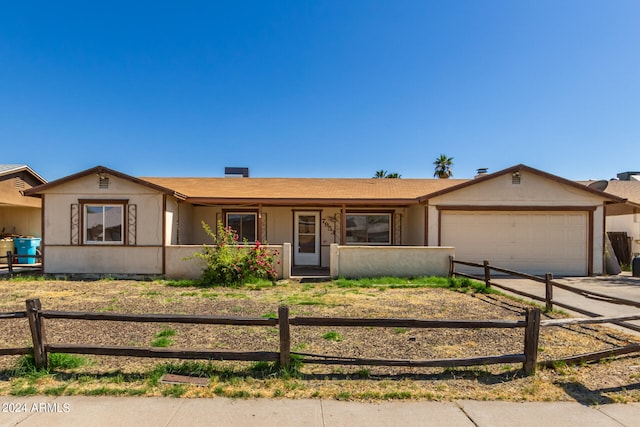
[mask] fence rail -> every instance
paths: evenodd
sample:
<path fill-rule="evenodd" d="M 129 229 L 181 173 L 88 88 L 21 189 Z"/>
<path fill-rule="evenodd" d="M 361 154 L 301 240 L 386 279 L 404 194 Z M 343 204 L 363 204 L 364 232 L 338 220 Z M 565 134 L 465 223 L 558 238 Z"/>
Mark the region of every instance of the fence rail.
<path fill-rule="evenodd" d="M 527 309 L 524 320 L 439 320 L 380 318 L 347 318 L 289 317 L 289 307 L 280 305 L 277 318 L 258 318 L 196 315 L 152 314 L 124 314 L 43 310 L 39 299 L 28 299 L 26 303 L 26 311 L 0 314 L 0 319 L 27 317 L 32 338 L 34 360 L 38 367 L 48 367 L 48 354 L 52 352 L 119 356 L 246 361 L 276 361 L 285 367 L 290 365 L 292 356 L 304 363 L 323 364 L 423 367 L 454 367 L 510 363 L 521 363 L 525 374 L 533 373 L 537 365 L 537 356 L 540 322 L 540 310 L 536 308 Z M 455 329 L 524 328 L 523 353 L 467 358 L 416 360 L 402 359 L 378 359 L 291 352 L 291 328 L 299 326 L 315 327 L 334 326 L 352 327 L 413 328 L 450 328 Z M 279 326 L 279 351 L 236 351 L 201 349 L 174 349 L 150 347 L 110 346 L 83 344 L 51 343 L 46 340 L 45 319 L 55 319 L 144 323 L 148 322 L 202 324 L 245 326 Z M 0 355 L 24 354 L 30 349 L 0 349 Z"/>
<path fill-rule="evenodd" d="M 522 369 L 527 374 L 532 374 L 538 366 L 552 367 L 558 362 L 581 363 L 640 351 L 640 343 L 622 347 L 571 356 L 555 360 L 537 361 L 540 327 L 547 327 L 583 324 L 612 323 L 640 319 L 640 315 L 603 317 L 575 319 L 557 319 L 541 320 L 541 310 L 536 308 L 527 309 L 524 320 L 438 320 L 383 318 L 349 318 L 289 317 L 289 308 L 281 305 L 278 310 L 278 318 L 264 318 L 163 314 L 129 314 L 55 311 L 42 309 L 39 299 L 28 299 L 25 311 L 0 313 L 0 320 L 28 318 L 33 347 L 0 349 L 0 356 L 27 354 L 32 351 L 37 367 L 47 367 L 49 352 L 137 357 L 278 362 L 285 367 L 290 365 L 293 356 L 302 363 L 334 365 L 364 365 L 410 367 L 460 367 L 495 364 L 522 363 Z M 410 359 L 380 359 L 316 354 L 291 351 L 291 326 L 323 327 L 327 326 L 352 327 L 477 329 L 492 328 L 524 328 L 524 340 L 522 353 L 478 357 L 418 360 Z M 251 326 L 279 326 L 279 351 L 236 351 L 205 349 L 180 349 L 151 347 L 111 346 L 84 344 L 51 343 L 46 340 L 45 319 L 55 319 L 144 323 L 148 322 Z"/>
<path fill-rule="evenodd" d="M 612 296 L 600 293 L 577 288 L 553 280 L 553 273 L 547 273 L 544 278 L 508 269 L 492 265 L 486 259 L 482 264 L 466 261 L 457 260 L 450 256 L 450 272 L 452 276 L 462 276 L 484 282 L 487 287 L 494 286 L 525 297 L 538 301 L 544 302 L 546 311 L 551 311 L 554 305 L 583 314 L 590 317 L 599 317 L 600 315 L 596 313 L 558 301 L 553 299 L 553 288 L 559 288 L 580 295 L 586 298 L 602 301 L 613 304 L 622 305 L 640 308 L 640 302 Z M 491 271 L 499 272 L 545 284 L 545 298 L 492 281 Z M 455 265 L 464 265 L 483 269 L 483 277 L 465 273 L 455 271 Z M 613 319 L 608 322 L 631 330 L 640 331 L 640 326 L 625 322 L 622 320 L 637 320 L 635 319 Z"/>
<path fill-rule="evenodd" d="M 11 277 L 15 272 L 16 267 L 23 269 L 28 268 L 26 269 L 41 270 L 42 268 L 42 255 L 38 255 L 16 254 L 9 250 L 4 256 L 0 256 L 0 270 L 6 269 Z M 35 263 L 30 264 L 16 263 L 14 261 L 15 258 L 23 258 L 34 259 Z M 7 262 L 2 262 L 4 260 Z"/>

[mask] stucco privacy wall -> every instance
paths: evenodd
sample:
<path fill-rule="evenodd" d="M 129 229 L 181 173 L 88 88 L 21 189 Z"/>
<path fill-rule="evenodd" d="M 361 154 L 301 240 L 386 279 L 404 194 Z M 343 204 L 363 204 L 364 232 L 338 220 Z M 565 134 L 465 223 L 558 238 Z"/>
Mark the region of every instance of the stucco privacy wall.
<path fill-rule="evenodd" d="M 349 278 L 393 276 L 400 277 L 447 276 L 449 272 L 450 256 L 454 256 L 455 249 L 451 247 L 427 247 L 407 246 L 403 247 L 393 246 L 344 246 L 332 244 L 330 248 L 330 274 L 332 278 L 341 277 Z"/>
<path fill-rule="evenodd" d="M 156 247 L 114 246 L 107 247 L 85 246 L 46 246 L 45 274 L 103 274 L 162 275 L 162 248 Z"/>
<path fill-rule="evenodd" d="M 500 175 L 461 189 L 428 199 L 428 245 L 435 245 L 439 243 L 440 233 L 444 232 L 439 221 L 439 206 L 441 210 L 449 206 L 470 206 L 469 212 L 480 209 L 484 206 L 499 206 L 504 208 L 501 212 L 508 212 L 510 206 L 515 213 L 526 207 L 541 209 L 547 208 L 552 212 L 562 206 L 574 208 L 584 207 L 585 211 L 595 209 L 593 215 L 593 274 L 601 274 L 603 270 L 604 203 L 605 199 L 589 192 L 528 171 L 520 171 L 520 184 L 514 184 L 511 174 Z M 483 261 L 480 259 L 472 259 L 471 261 Z M 446 240 L 441 243 L 446 244 Z"/>
<path fill-rule="evenodd" d="M 109 176 L 109 187 L 100 189 L 97 175 L 90 174 L 72 181 L 62 183 L 45 191 L 43 197 L 45 208 L 44 213 L 45 273 L 94 273 L 151 274 L 162 274 L 162 229 L 164 211 L 162 194 L 152 189 L 112 175 Z M 90 245 L 73 245 L 71 239 L 71 206 L 84 199 L 103 202 L 107 200 L 128 200 L 128 205 L 136 205 L 135 222 L 135 245 L 114 246 Z"/>
<path fill-rule="evenodd" d="M 205 266 L 204 260 L 193 256 L 194 254 L 202 251 L 202 245 L 174 245 L 166 247 L 166 277 L 174 279 L 196 279 L 200 277 Z M 287 279 L 291 277 L 291 244 L 284 244 L 282 245 L 269 245 L 265 246 L 275 255 L 276 266 L 275 264 L 278 279 Z"/>

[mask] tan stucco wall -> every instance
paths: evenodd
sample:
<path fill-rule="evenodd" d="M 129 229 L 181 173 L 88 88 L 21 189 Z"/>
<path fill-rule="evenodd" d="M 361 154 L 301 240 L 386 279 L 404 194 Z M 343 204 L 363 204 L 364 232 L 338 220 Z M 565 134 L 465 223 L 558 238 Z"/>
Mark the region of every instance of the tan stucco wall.
<path fill-rule="evenodd" d="M 41 237 L 41 208 L 0 206 L 0 232 L 24 235 L 35 237 Z"/>
<path fill-rule="evenodd" d="M 437 206 L 456 205 L 466 205 L 479 207 L 486 206 L 523 206 L 552 207 L 565 206 L 590 208 L 597 207 L 594 211 L 593 273 L 600 275 L 603 271 L 603 261 L 604 211 L 603 207 L 604 199 L 598 196 L 568 185 L 544 178 L 538 175 L 526 171 L 521 173 L 521 183 L 513 185 L 511 175 L 503 175 L 454 192 L 435 197 L 428 201 L 428 237 L 429 245 L 437 245 L 440 226 Z"/>
<path fill-rule="evenodd" d="M 46 245 L 70 245 L 71 226 L 70 215 L 71 204 L 77 204 L 79 199 L 94 199 L 98 200 L 111 199 L 128 199 L 128 203 L 137 205 L 136 226 L 136 245 L 162 245 L 162 221 L 163 215 L 162 194 L 156 191 L 120 178 L 110 176 L 110 189 L 99 189 L 97 176 L 87 176 L 74 181 L 57 186 L 49 190 L 44 194 L 45 206 L 44 225 L 45 231 L 44 236 Z"/>
<path fill-rule="evenodd" d="M 0 205 L 5 204 L 16 206 L 39 208 L 41 207 L 41 199 L 34 197 L 26 197 L 21 194 L 19 190 L 25 190 L 42 183 L 37 181 L 29 174 L 22 172 L 18 173 L 10 174 L 0 177 Z M 24 188 L 20 189 L 16 187 L 16 178 L 21 178 L 24 183 Z"/>
<path fill-rule="evenodd" d="M 404 235 L 403 244 L 411 246 L 420 246 L 424 245 L 425 213 L 425 205 L 414 205 L 407 208 L 407 213 L 404 217 L 404 222 L 403 227 Z"/>
<path fill-rule="evenodd" d="M 432 276 L 447 276 L 449 271 L 450 256 L 454 256 L 454 248 L 448 247 L 419 247 L 347 246 L 331 245 L 331 268 L 330 273 L 332 277 L 344 277 L 349 278 L 390 276 L 409 277 Z"/>
<path fill-rule="evenodd" d="M 46 248 L 44 268 L 44 273 L 51 274 L 125 274 L 156 275 L 162 274 L 162 248 L 155 247 L 111 246 L 107 247 L 87 246 L 62 246 L 48 245 Z"/>
<path fill-rule="evenodd" d="M 192 255 L 202 251 L 202 245 L 174 245 L 166 247 L 166 277 L 174 279 L 196 279 L 200 277 L 205 266 L 205 264 L 203 260 Z M 289 244 L 283 245 L 268 245 L 267 248 L 275 254 L 276 263 L 275 267 L 279 279 L 283 278 L 288 279 L 291 275 L 291 248 Z"/>
<path fill-rule="evenodd" d="M 54 187 L 46 191 L 43 196 L 45 205 L 44 220 L 44 272 L 55 274 L 133 274 L 156 275 L 162 274 L 163 217 L 164 213 L 162 193 L 130 181 L 109 175 L 110 184 L 108 189 L 99 189 L 97 176 L 89 175 Z M 136 245 L 71 245 L 71 204 L 78 204 L 80 199 L 93 200 L 119 200 L 126 199 L 130 205 L 136 205 Z M 167 241 L 172 235 L 172 222 L 168 221 Z M 175 200 L 167 195 L 168 205 L 175 206 Z"/>

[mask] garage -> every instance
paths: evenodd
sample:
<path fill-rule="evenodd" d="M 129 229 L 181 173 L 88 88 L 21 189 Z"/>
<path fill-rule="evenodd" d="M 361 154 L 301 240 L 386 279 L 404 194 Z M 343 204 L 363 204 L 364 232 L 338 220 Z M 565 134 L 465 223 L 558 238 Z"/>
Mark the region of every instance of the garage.
<path fill-rule="evenodd" d="M 580 276 L 589 274 L 589 255 L 590 251 L 589 232 L 589 211 L 475 211 L 460 211 L 442 210 L 441 215 L 441 224 L 440 245 L 445 246 L 454 246 L 457 259 L 476 262 L 481 262 L 486 259 L 493 265 L 537 275 L 551 272 L 556 276 Z"/>

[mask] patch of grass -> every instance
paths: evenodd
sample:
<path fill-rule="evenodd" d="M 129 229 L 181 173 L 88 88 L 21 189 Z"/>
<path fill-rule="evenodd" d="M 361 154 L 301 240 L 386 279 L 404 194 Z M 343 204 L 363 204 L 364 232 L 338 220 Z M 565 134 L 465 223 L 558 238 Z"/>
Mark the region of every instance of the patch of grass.
<path fill-rule="evenodd" d="M 158 280 L 153 282 L 156 283 L 167 286 L 172 287 L 203 287 L 202 283 L 197 280 Z"/>
<path fill-rule="evenodd" d="M 212 292 L 204 291 L 204 289 L 201 293 L 201 297 L 206 298 L 211 300 L 215 300 L 221 294 Z"/>
<path fill-rule="evenodd" d="M 412 398 L 412 393 L 408 391 L 395 391 L 391 392 L 383 393 L 382 397 L 383 399 L 388 400 L 410 399 Z"/>
<path fill-rule="evenodd" d="M 229 292 L 224 294 L 224 297 L 228 298 L 239 299 L 248 299 L 248 298 L 247 294 L 243 293 L 231 292 Z"/>
<path fill-rule="evenodd" d="M 332 341 L 339 342 L 343 340 L 343 336 L 339 333 L 335 331 L 330 331 L 326 333 L 321 336 L 326 340 Z"/>
<path fill-rule="evenodd" d="M 371 374 L 370 369 L 364 368 L 362 368 L 356 372 L 356 375 L 360 378 L 366 379 L 370 378 Z"/>
<path fill-rule="evenodd" d="M 165 328 L 154 335 L 154 339 L 150 342 L 152 347 L 167 347 L 174 343 L 172 339 L 168 338 L 176 335 L 176 331 L 172 329 Z"/>
<path fill-rule="evenodd" d="M 44 392 L 45 395 L 52 396 L 59 396 L 63 395 L 68 386 L 67 384 L 63 384 L 63 385 L 55 387 L 45 388 L 43 392 Z"/>
<path fill-rule="evenodd" d="M 48 369 L 38 369 L 35 364 L 35 360 L 32 354 L 25 355 L 19 358 L 13 372 L 15 376 L 22 377 L 27 377 L 33 380 L 45 377 L 57 370 L 75 369 L 88 364 L 88 359 L 82 356 L 60 353 L 50 353 L 48 356 Z"/>
<path fill-rule="evenodd" d="M 265 313 L 260 316 L 263 318 L 271 318 L 275 319 L 279 317 L 278 316 L 276 312 L 271 311 L 266 313 Z"/>
<path fill-rule="evenodd" d="M 186 393 L 187 389 L 187 387 L 183 385 L 179 384 L 175 384 L 169 386 L 162 389 L 162 395 L 166 397 L 173 397 L 178 398 L 182 396 Z"/>
<path fill-rule="evenodd" d="M 446 288 L 463 292 L 492 293 L 498 293 L 491 288 L 486 288 L 483 283 L 466 278 L 453 278 L 429 276 L 431 277 L 404 278 L 396 277 L 364 278 L 358 279 L 350 279 L 340 278 L 332 281 L 332 284 L 340 288 L 374 288 L 383 289 L 387 288 L 391 289 L 406 288 Z"/>
<path fill-rule="evenodd" d="M 154 290 L 149 290 L 151 291 L 146 291 L 140 292 L 140 296 L 153 297 L 151 298 L 161 295 L 161 292 Z"/>
<path fill-rule="evenodd" d="M 21 384 L 11 388 L 10 393 L 13 396 L 30 396 L 38 394 L 38 392 L 37 388 L 33 385 L 28 385 L 24 386 Z"/>
<path fill-rule="evenodd" d="M 340 401 L 344 401 L 352 399 L 351 398 L 351 392 L 345 391 L 340 391 L 342 392 L 338 392 L 335 396 L 335 399 Z"/>
<path fill-rule="evenodd" d="M 196 291 L 186 291 L 181 293 L 180 292 L 180 296 L 197 296 L 198 294 L 198 292 Z"/>
<path fill-rule="evenodd" d="M 40 274 L 14 274 L 13 277 L 9 278 L 9 281 L 14 282 L 26 282 L 41 281 L 52 280 Z M 2 254 L 3 257 L 7 254 Z"/>
<path fill-rule="evenodd" d="M 400 327 L 398 328 L 394 328 L 393 331 L 394 333 L 399 334 L 403 334 L 407 332 L 407 328 L 404 328 Z"/>

